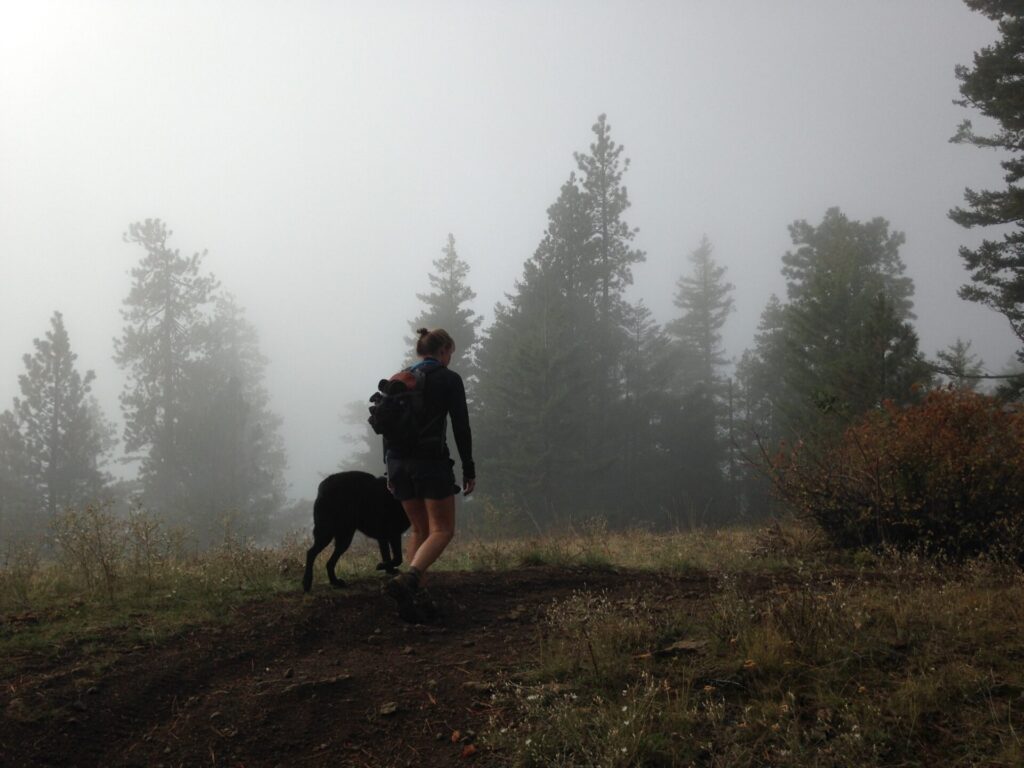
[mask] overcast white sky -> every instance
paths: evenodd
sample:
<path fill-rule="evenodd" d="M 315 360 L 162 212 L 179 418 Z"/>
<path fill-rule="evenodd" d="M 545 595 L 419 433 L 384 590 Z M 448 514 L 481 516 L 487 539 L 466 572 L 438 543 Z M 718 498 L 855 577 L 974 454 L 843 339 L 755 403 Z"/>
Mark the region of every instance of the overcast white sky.
<path fill-rule="evenodd" d="M 404 356 L 403 339 L 448 231 L 454 233 L 486 324 L 542 236 L 548 207 L 574 165 L 572 151 L 587 150 L 595 117 L 603 111 L 633 164 L 626 179 L 633 204 L 628 216 L 649 259 L 637 267 L 634 297 L 643 297 L 662 323 L 672 317 L 674 282 L 687 268 L 686 256 L 706 232 L 736 289 L 737 310 L 726 329 L 728 352 L 737 358 L 749 345 L 768 295 L 785 292 L 779 269 L 793 219 L 819 220 L 830 205 L 859 220 L 883 215 L 908 238 L 902 254 L 915 285 L 921 347 L 930 354 L 962 336 L 993 370 L 1003 367 L 1017 346 L 1001 316 L 956 298 L 965 276 L 956 248 L 981 238 L 949 222 L 946 211 L 961 202 L 964 187 L 1000 187 L 999 155 L 947 143 L 960 120 L 976 115 L 951 103 L 958 95 L 953 67 L 996 38 L 995 26 L 956 0 L 678 0 L 671 2 L 530 1 L 404 2 L 32 2 L 0 0 L 0 409 L 9 407 L 32 339 L 45 333 L 53 310 L 62 310 L 81 367 L 97 370 L 96 392 L 109 417 L 118 418 L 122 373 L 111 363 L 112 339 L 121 332 L 120 308 L 141 250 L 120 241 L 130 221 L 160 217 L 175 231 L 171 243 L 185 253 L 209 249 L 206 265 L 238 299 L 260 332 L 274 407 L 284 418 L 292 497 L 312 496 L 317 480 L 345 459 L 339 415 L 348 401 L 364 398 Z"/>

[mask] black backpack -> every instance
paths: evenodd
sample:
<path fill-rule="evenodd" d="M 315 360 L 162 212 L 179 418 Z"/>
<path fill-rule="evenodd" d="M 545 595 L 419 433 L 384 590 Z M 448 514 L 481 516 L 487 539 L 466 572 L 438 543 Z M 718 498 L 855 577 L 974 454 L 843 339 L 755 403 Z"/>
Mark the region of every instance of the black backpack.
<path fill-rule="evenodd" d="M 375 433 L 383 436 L 389 446 L 409 450 L 420 442 L 422 434 L 428 424 L 424 423 L 425 405 L 423 394 L 428 373 L 442 366 L 438 363 L 426 364 L 420 363 L 394 375 L 389 379 L 380 379 L 378 390 L 370 398 L 368 422 Z"/>

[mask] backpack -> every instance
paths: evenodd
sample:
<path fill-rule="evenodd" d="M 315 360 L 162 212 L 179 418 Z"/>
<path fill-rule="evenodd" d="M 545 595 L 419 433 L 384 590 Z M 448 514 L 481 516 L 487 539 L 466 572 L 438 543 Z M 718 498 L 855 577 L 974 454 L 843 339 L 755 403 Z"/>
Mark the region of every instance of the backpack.
<path fill-rule="evenodd" d="M 430 425 L 424 423 L 425 402 L 423 394 L 428 373 L 440 367 L 439 363 L 434 362 L 429 365 L 420 363 L 399 372 L 388 379 L 381 379 L 378 385 L 378 391 L 371 395 L 368 422 L 375 433 L 383 436 L 389 446 L 407 450 L 415 447 L 420 441 L 421 433 Z"/>

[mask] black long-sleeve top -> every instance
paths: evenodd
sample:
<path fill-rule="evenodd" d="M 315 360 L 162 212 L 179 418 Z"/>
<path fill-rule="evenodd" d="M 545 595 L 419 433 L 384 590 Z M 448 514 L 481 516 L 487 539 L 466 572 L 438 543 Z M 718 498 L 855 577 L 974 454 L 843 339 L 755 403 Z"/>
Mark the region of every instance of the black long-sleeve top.
<path fill-rule="evenodd" d="M 464 384 L 459 373 L 437 364 L 424 367 L 426 373 L 423 394 L 424 404 L 423 429 L 419 443 L 410 451 L 399 451 L 385 444 L 386 454 L 396 458 L 448 458 L 450 454 L 446 441 L 447 419 L 451 418 L 452 430 L 462 467 L 464 480 L 475 479 L 475 466 L 472 456 L 472 439 Z"/>

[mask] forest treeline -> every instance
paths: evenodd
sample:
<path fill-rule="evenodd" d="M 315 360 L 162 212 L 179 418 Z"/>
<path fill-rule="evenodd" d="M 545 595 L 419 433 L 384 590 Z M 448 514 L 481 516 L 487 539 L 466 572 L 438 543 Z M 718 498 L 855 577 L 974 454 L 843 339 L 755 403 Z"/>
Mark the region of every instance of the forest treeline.
<path fill-rule="evenodd" d="M 645 259 L 629 217 L 628 158 L 601 114 L 586 151 L 577 152 L 549 208 L 545 233 L 487 327 L 473 309 L 472 258 L 461 255 L 451 233 L 426 276 L 430 286 L 408 327 L 447 328 L 459 347 L 453 366 L 467 381 L 484 505 L 512 529 L 541 531 L 599 517 L 614 526 L 644 525 L 657 528 L 761 518 L 773 510 L 764 468 L 782 441 L 828 440 L 873 411 L 919 402 L 937 387 L 973 389 L 982 366 L 966 341 L 956 338 L 932 361 L 920 351 L 913 310 L 914 285 L 899 254 L 905 238 L 886 219 L 852 220 L 836 207 L 788 224 L 792 247 L 779 257 L 786 293 L 769 299 L 750 347 L 736 358 L 723 347 L 722 332 L 734 309 L 733 280 L 709 238 L 681 246 L 672 317 L 659 319 L 629 289 Z M 256 330 L 230 295 L 208 271 L 205 252 L 184 256 L 170 244 L 172 233 L 160 219 L 131 223 L 123 239 L 141 254 L 122 308 L 124 325 L 112 353 L 125 378 L 120 404 L 124 428 L 120 437 L 91 394 L 94 373 L 80 370 L 60 311 L 24 358 L 18 397 L 0 416 L 0 536 L 7 540 L 44 531 L 62 510 L 107 501 L 142 506 L 208 544 L 229 532 L 259 538 L 286 506 L 281 420 L 271 409 Z M 949 214 L 964 227 L 1022 223 L 1016 182 L 1024 170 L 1016 125 L 1021 125 L 1019 85 L 1002 77 L 1024 53 L 1023 14 L 998 2 L 967 1 L 999 22 L 1002 39 L 957 72 L 965 102 L 1005 127 L 993 136 L 978 136 L 966 120 L 952 140 L 1006 150 L 1007 191 L 966 192 L 966 206 Z M 960 253 L 972 276 L 960 294 L 1005 314 L 1024 341 L 1024 235 L 1017 231 Z M 365 403 L 345 408 L 357 445 L 344 466 L 382 472 L 379 445 L 365 425 Z M 114 482 L 108 470 L 118 444 L 139 469 L 136 479 Z M 1006 399 L 1018 398 L 1016 379 L 1000 389 Z"/>
<path fill-rule="evenodd" d="M 675 293 L 676 316 L 659 324 L 642 301 L 627 298 L 633 268 L 644 261 L 627 218 L 629 200 L 623 177 L 629 166 L 603 115 L 593 127 L 594 140 L 549 207 L 546 232 L 507 300 L 496 306 L 494 321 L 482 334 L 466 304 L 472 297 L 468 263 L 458 256 L 451 235 L 431 275 L 432 293 L 420 296 L 426 307 L 409 326 L 446 327 L 462 345 L 455 368 L 468 373 L 475 437 L 486 495 L 525 529 L 547 530 L 597 516 L 615 526 L 644 525 L 661 528 L 760 518 L 772 511 L 769 490 L 761 465 L 767 451 L 788 436 L 836 433 L 857 416 L 887 400 L 905 404 L 920 399 L 928 389 L 955 380 L 955 386 L 974 388 L 978 363 L 967 342 L 957 340 L 933 362 L 920 353 L 912 315 L 913 285 L 898 254 L 904 238 L 882 218 L 857 223 L 833 207 L 815 224 L 800 220 L 789 227 L 794 248 L 781 256 L 788 294 L 767 303 L 754 344 L 734 365 L 722 344 L 722 330 L 734 308 L 732 284 L 706 236 L 681 262 Z M 380 467 L 380 447 L 369 432 L 359 460 L 368 467 Z M 362 409 L 353 404 L 353 428 Z"/>

